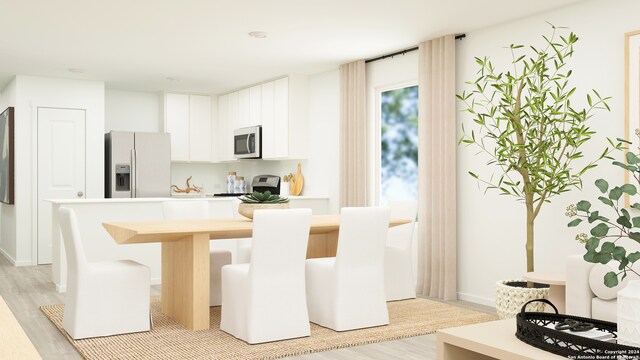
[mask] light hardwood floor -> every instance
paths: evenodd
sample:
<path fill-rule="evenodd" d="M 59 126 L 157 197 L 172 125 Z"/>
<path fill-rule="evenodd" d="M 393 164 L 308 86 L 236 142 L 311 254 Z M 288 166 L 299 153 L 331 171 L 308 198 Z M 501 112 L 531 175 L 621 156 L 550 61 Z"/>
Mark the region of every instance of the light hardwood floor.
<path fill-rule="evenodd" d="M 64 295 L 56 292 L 52 280 L 51 266 L 45 265 L 26 267 L 13 267 L 7 259 L 0 255 L 0 293 L 29 338 L 33 343 L 43 359 L 82 359 L 65 337 L 52 324 L 38 308 L 43 305 L 64 303 Z M 412 360 L 436 359 L 435 351 L 436 343 L 434 334 L 410 338 L 304 355 L 287 358 L 294 360 L 362 360 L 366 359 L 383 360 L 395 359 Z M 495 309 L 460 301 L 449 303 L 490 313 L 495 313 Z M 160 295 L 159 286 L 152 286 L 151 295 Z"/>

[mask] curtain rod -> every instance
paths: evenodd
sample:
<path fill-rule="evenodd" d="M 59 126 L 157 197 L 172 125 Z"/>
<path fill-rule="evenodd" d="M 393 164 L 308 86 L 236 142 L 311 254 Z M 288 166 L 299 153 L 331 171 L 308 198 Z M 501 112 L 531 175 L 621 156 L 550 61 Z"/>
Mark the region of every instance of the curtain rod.
<path fill-rule="evenodd" d="M 381 60 L 399 55 L 403 55 L 409 52 L 411 52 L 419 49 L 419 47 L 415 47 L 403 50 L 393 53 L 381 56 L 371 59 L 365 60 L 365 63 L 368 63 L 376 61 Z M 460 34 L 455 36 L 455 40 L 460 40 L 466 37 L 466 34 Z"/>

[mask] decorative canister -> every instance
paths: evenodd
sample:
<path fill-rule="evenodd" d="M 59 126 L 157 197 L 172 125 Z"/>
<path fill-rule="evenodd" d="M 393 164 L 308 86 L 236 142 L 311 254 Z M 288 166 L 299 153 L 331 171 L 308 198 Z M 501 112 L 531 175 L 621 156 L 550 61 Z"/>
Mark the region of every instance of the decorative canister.
<path fill-rule="evenodd" d="M 236 172 L 229 172 L 227 178 L 226 182 L 227 188 L 227 193 L 235 193 L 234 189 L 236 177 Z"/>
<path fill-rule="evenodd" d="M 245 193 L 245 181 L 243 176 L 238 176 L 235 181 L 234 184 L 234 193 L 239 193 L 237 194 Z"/>
<path fill-rule="evenodd" d="M 640 347 L 640 280 L 630 280 L 628 285 L 617 293 L 617 338 L 619 344 Z"/>

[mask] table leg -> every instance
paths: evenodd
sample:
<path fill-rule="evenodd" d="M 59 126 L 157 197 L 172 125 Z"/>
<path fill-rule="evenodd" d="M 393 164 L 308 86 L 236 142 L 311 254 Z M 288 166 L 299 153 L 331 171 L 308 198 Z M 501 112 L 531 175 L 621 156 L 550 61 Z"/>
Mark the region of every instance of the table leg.
<path fill-rule="evenodd" d="M 565 285 L 550 285 L 549 292 L 549 299 L 556 307 L 561 314 L 565 314 Z M 547 308 L 553 313 L 553 309 L 549 306 L 547 304 Z"/>
<path fill-rule="evenodd" d="M 194 234 L 177 241 L 162 243 L 162 286 L 161 290 L 162 312 L 191 330 L 198 330 L 209 329 L 209 299 L 210 275 L 209 234 Z"/>
<path fill-rule="evenodd" d="M 313 234 L 309 236 L 307 251 L 307 258 L 336 257 L 338 238 L 338 230 L 330 233 L 324 234 Z"/>

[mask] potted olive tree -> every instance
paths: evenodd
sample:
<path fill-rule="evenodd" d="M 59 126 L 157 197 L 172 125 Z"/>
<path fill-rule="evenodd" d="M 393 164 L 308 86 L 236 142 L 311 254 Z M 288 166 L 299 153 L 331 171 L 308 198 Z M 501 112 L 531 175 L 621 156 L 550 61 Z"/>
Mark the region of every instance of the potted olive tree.
<path fill-rule="evenodd" d="M 607 99 L 594 90 L 586 96 L 587 108 L 575 108 L 572 101 L 576 95 L 576 88 L 568 84 L 573 72 L 568 68 L 568 60 L 574 56 L 574 46 L 579 37 L 565 29 L 551 25 L 551 35 L 542 37 L 542 46 L 509 45 L 512 59 L 509 69 L 497 70 L 487 57 L 475 59 L 479 69 L 477 79 L 466 83 L 472 88 L 456 97 L 465 104 L 465 109 L 472 117 L 472 124 L 462 124 L 463 134 L 459 143 L 477 148 L 478 153 L 488 158 L 487 165 L 495 170 L 493 175 L 486 177 L 469 172 L 484 188 L 498 191 L 502 195 L 511 196 L 524 205 L 526 216 L 526 237 L 523 241 L 527 258 L 526 272 L 534 272 L 534 237 L 535 221 L 545 203 L 550 202 L 554 197 L 582 185 L 581 176 L 596 165 L 599 160 L 608 156 L 610 149 L 606 149 L 599 157 L 592 161 L 584 161 L 581 149 L 591 138 L 594 132 L 586 125 L 596 109 L 608 109 Z M 523 281 L 498 282 L 496 305 L 500 317 L 512 317 L 527 299 L 543 296 L 545 291 Z"/>

